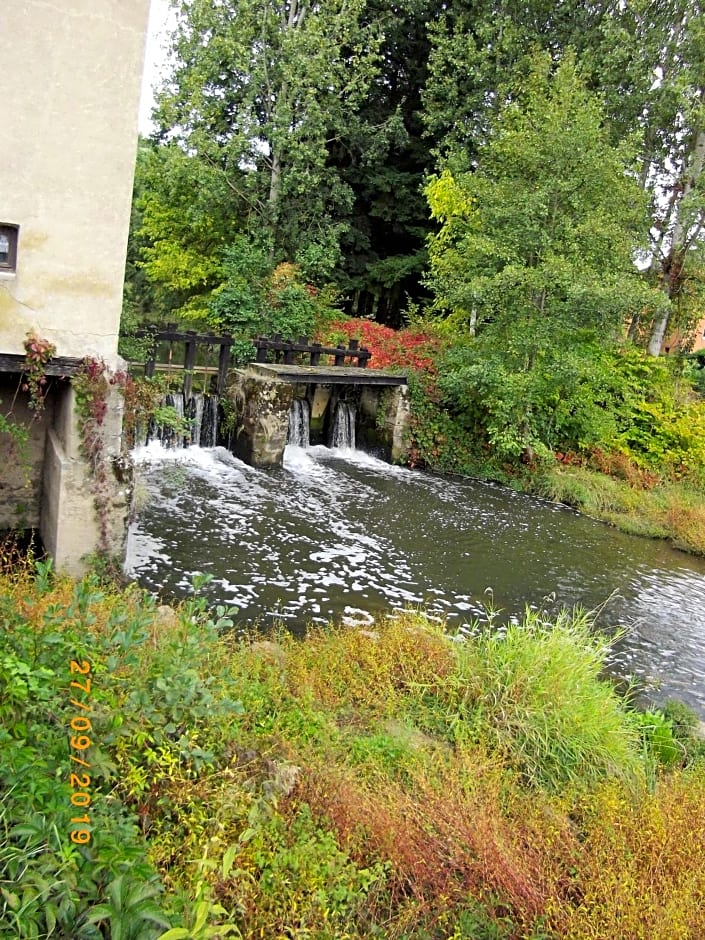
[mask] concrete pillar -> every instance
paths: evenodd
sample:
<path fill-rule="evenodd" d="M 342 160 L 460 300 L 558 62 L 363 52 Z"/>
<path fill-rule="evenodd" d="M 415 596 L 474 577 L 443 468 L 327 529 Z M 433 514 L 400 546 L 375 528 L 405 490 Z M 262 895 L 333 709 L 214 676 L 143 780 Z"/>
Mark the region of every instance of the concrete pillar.
<path fill-rule="evenodd" d="M 380 448 L 386 458 L 395 463 L 404 463 L 408 454 L 408 431 L 410 416 L 409 392 L 407 386 L 384 387 L 376 386 L 363 386 L 359 405 L 362 417 L 361 427 L 362 437 L 373 450 Z"/>
<path fill-rule="evenodd" d="M 40 531 L 45 548 L 52 555 L 57 571 L 79 577 L 86 569 L 86 555 L 103 552 L 123 562 L 132 485 L 132 475 L 129 459 L 120 455 L 123 401 L 120 391 L 104 379 L 107 409 L 100 430 L 103 443 L 102 466 L 91 467 L 81 449 L 81 428 L 75 405 L 75 391 L 68 385 L 57 398 L 54 421 L 47 434 L 42 493 Z"/>
<path fill-rule="evenodd" d="M 289 413 L 294 396 L 295 386 L 290 382 L 237 370 L 234 374 L 234 380 L 229 389 L 227 395 L 236 413 L 235 430 L 231 446 L 233 454 L 252 466 L 261 467 L 281 465 L 287 440 Z"/>
<path fill-rule="evenodd" d="M 324 437 L 326 422 L 326 414 L 331 398 L 333 388 L 329 385 L 315 385 L 308 387 L 312 390 L 309 392 L 310 406 L 310 438 L 312 444 L 327 443 Z"/>
<path fill-rule="evenodd" d="M 391 447 L 391 459 L 393 463 L 400 463 L 405 462 L 408 455 L 409 447 L 410 400 L 408 386 L 399 386 L 391 389 L 390 401 L 383 427 L 389 432 Z"/>

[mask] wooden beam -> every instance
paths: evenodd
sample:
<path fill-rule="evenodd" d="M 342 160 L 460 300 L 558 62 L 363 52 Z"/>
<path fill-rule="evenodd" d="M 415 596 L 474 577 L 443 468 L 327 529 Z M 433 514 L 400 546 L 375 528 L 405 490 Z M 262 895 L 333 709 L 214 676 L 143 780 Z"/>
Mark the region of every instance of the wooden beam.
<path fill-rule="evenodd" d="M 84 360 L 79 358 L 54 356 L 44 366 L 43 370 L 46 375 L 68 377 L 78 373 L 82 368 Z M 21 354 L 14 354 L 0 353 L 0 373 L 24 374 L 26 370 L 26 357 Z"/>

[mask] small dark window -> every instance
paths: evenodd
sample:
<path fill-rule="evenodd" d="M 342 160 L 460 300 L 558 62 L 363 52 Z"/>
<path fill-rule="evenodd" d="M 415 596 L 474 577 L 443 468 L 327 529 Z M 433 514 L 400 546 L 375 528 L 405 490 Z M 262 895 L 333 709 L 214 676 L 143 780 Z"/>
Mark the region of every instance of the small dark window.
<path fill-rule="evenodd" d="M 5 271 L 15 271 L 17 259 L 17 249 L 19 226 L 10 224 L 0 224 L 0 272 Z"/>

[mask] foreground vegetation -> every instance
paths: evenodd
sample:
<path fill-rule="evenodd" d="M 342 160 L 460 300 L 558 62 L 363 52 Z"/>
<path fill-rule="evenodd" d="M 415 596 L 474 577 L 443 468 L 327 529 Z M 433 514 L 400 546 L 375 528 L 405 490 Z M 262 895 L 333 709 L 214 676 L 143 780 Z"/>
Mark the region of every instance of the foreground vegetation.
<path fill-rule="evenodd" d="M 0 936 L 138 940 L 218 937 L 363 938 L 698 938 L 705 934 L 705 767 L 693 716 L 681 706 L 642 715 L 630 709 L 599 676 L 606 648 L 582 614 L 563 614 L 551 625 L 539 613 L 527 613 L 524 623 L 491 633 L 471 626 L 453 639 L 415 613 L 379 622 L 373 631 L 322 630 L 300 643 L 283 634 L 269 639 L 238 636 L 226 610 L 209 615 L 197 597 L 176 610 L 159 606 L 134 587 L 119 592 L 91 576 L 78 583 L 53 578 L 48 565 L 1 575 L 0 730 Z"/>

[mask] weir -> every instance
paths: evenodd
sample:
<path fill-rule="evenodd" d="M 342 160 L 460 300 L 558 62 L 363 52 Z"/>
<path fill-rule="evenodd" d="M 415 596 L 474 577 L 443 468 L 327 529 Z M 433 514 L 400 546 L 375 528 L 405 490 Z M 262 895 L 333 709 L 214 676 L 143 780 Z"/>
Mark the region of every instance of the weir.
<path fill-rule="evenodd" d="M 183 428 L 166 426 L 148 428 L 146 440 L 157 438 L 169 446 L 224 444 L 238 457 L 254 467 L 281 466 L 287 441 L 303 446 L 323 444 L 335 447 L 359 447 L 391 463 L 406 460 L 409 407 L 406 375 L 368 368 L 372 353 L 351 339 L 348 347 L 325 347 L 302 336 L 296 341 L 260 338 L 256 341 L 257 361 L 244 368 L 233 368 L 230 357 L 234 341 L 231 336 L 213 336 L 170 330 L 145 333 L 151 338 L 151 350 L 143 369 L 148 377 L 158 370 L 183 375 L 183 394 L 171 394 L 165 402 L 194 423 L 190 438 Z M 216 430 L 218 405 L 224 421 L 222 433 Z M 202 378 L 203 395 L 193 394 L 193 385 Z M 162 357 L 166 346 L 166 362 L 156 361 L 159 350 Z M 277 362 L 265 362 L 268 356 L 277 358 Z M 217 367 L 212 364 L 217 349 Z"/>
<path fill-rule="evenodd" d="M 168 448 L 196 445 L 203 447 L 215 447 L 219 442 L 219 398 L 216 394 L 196 393 L 187 398 L 183 392 L 169 392 L 164 395 L 161 405 L 172 409 L 173 419 L 160 421 L 156 417 L 135 427 L 134 442 L 136 446 L 149 443 L 155 440 Z"/>
<path fill-rule="evenodd" d="M 229 445 L 233 454 L 254 467 L 281 466 L 286 444 L 299 439 L 304 412 L 308 411 L 308 442 L 312 445 L 322 444 L 335 447 L 359 447 L 389 462 L 401 462 L 406 458 L 408 443 L 409 402 L 406 376 L 378 370 L 358 367 L 255 363 L 245 369 L 231 371 L 225 396 L 232 416 L 232 434 Z"/>

